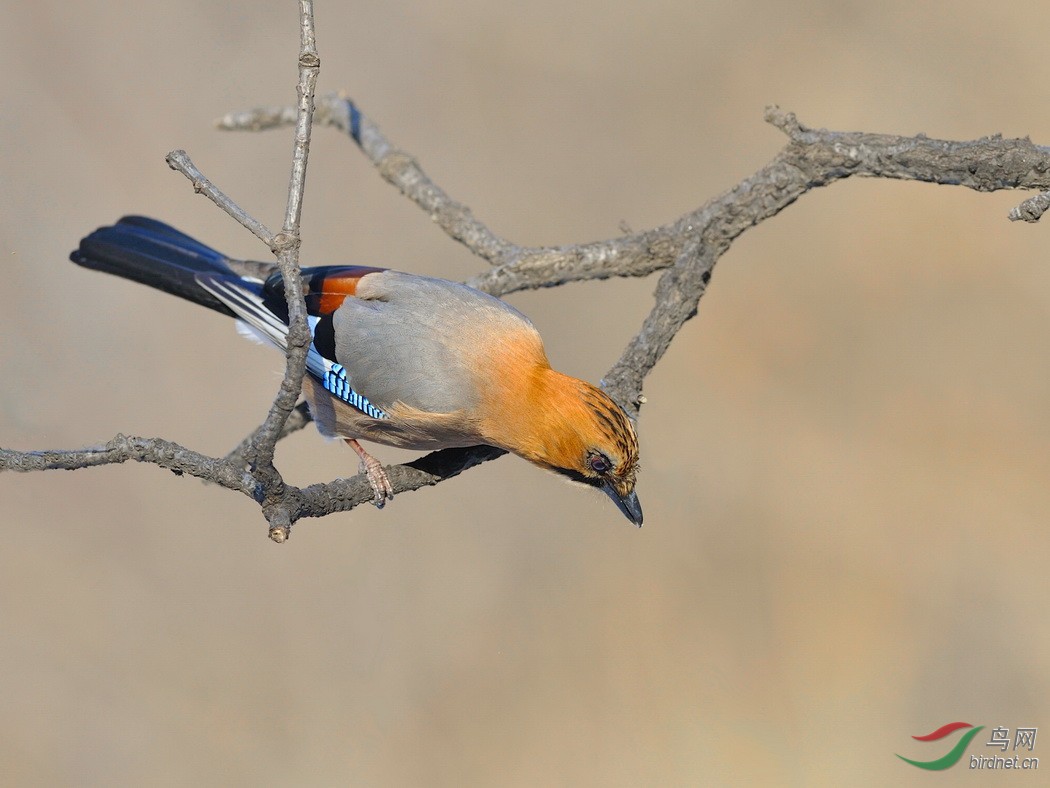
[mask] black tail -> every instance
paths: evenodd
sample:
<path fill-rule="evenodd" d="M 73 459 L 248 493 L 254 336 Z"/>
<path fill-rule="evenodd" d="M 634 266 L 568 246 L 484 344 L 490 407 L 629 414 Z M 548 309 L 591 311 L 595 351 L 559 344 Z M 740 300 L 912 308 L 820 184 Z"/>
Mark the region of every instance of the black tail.
<path fill-rule="evenodd" d="M 237 276 L 228 266 L 226 256 L 161 222 L 141 216 L 125 216 L 113 226 L 100 228 L 83 239 L 78 249 L 71 253 L 70 259 L 78 265 L 120 276 L 181 297 L 236 318 L 232 310 L 197 283 L 196 275 L 200 273 L 224 274 L 233 277 Z"/>

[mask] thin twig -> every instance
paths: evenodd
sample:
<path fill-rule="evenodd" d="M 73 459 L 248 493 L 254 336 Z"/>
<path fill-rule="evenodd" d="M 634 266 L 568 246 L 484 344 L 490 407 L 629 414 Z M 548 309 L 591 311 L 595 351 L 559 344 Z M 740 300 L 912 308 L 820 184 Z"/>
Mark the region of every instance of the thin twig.
<path fill-rule="evenodd" d="M 515 259 L 521 248 L 496 235 L 473 216 L 468 207 L 454 200 L 430 179 L 412 156 L 398 149 L 389 142 L 377 125 L 361 112 L 352 101 L 335 95 L 329 95 L 318 99 L 317 122 L 338 128 L 350 136 L 375 166 L 382 177 L 419 206 L 449 235 L 466 246 L 474 254 L 494 264 L 508 263 Z M 215 122 L 216 127 L 223 130 L 260 130 L 276 128 L 295 122 L 290 109 L 269 107 L 229 114 Z"/>
<path fill-rule="evenodd" d="M 282 275 L 289 316 L 286 368 L 279 390 L 264 422 L 248 439 L 249 447 L 245 455 L 262 481 L 264 492 L 264 512 L 270 525 L 270 537 L 281 543 L 287 539 L 292 522 L 278 517 L 274 504 L 285 494 L 287 487 L 273 463 L 275 447 L 301 394 L 308 350 L 311 340 L 303 289 L 299 273 L 300 223 L 313 119 L 315 86 L 320 66 L 320 60 L 316 48 L 312 0 L 300 0 L 300 42 L 297 116 L 293 148 L 292 165 L 283 231 L 275 237 L 273 246 Z"/>
<path fill-rule="evenodd" d="M 220 190 L 197 168 L 184 150 L 175 150 L 166 155 L 166 161 L 172 169 L 182 173 L 192 182 L 194 191 L 205 196 L 264 242 L 267 246 L 272 248 L 274 240 L 273 233 L 263 224 L 251 216 Z"/>
<path fill-rule="evenodd" d="M 317 53 L 312 0 L 300 0 L 300 39 L 298 99 L 295 137 L 288 197 L 283 232 L 292 237 L 298 237 L 314 112 L 314 97 L 321 59 Z"/>

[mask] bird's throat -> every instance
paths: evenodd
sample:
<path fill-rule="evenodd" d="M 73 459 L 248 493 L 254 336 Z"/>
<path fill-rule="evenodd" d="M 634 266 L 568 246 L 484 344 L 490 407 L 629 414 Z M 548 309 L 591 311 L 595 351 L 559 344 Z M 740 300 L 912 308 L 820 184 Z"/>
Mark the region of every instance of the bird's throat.
<path fill-rule="evenodd" d="M 555 371 L 544 363 L 528 369 L 519 369 L 494 384 L 500 393 L 489 405 L 487 416 L 483 421 L 483 429 L 491 442 L 541 466 L 556 469 L 571 467 L 572 462 L 586 451 L 578 427 L 585 414 L 585 406 L 580 395 L 580 388 L 589 384 Z"/>

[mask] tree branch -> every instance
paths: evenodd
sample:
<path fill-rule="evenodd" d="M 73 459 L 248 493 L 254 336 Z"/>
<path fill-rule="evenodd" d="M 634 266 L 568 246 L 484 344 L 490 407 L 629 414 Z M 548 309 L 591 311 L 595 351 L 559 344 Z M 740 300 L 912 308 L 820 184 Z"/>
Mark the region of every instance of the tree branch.
<path fill-rule="evenodd" d="M 319 120 L 349 134 L 386 179 L 432 216 L 447 234 L 496 266 L 467 281 L 471 286 L 498 295 L 591 279 L 644 276 L 669 268 L 658 284 L 654 308 L 622 356 L 605 377 L 606 388 L 630 413 L 637 415 L 643 381 L 685 321 L 694 315 L 718 259 L 745 230 L 775 215 L 810 190 L 853 176 L 891 178 L 963 186 L 985 192 L 1006 189 L 1050 188 L 1050 150 L 1026 139 L 1010 140 L 995 135 L 966 143 L 895 135 L 815 130 L 801 124 L 794 114 L 769 106 L 764 118 L 789 137 L 790 143 L 767 165 L 720 196 L 668 224 L 649 230 L 597 242 L 555 247 L 520 247 L 483 228 L 468 210 L 432 183 L 415 160 L 392 145 L 350 100 L 328 95 L 319 101 Z M 230 114 L 216 124 L 226 130 L 272 128 L 287 123 L 290 115 L 282 109 L 268 108 Z M 1048 197 L 1040 195 L 1024 202 L 1030 216 Z"/>
<path fill-rule="evenodd" d="M 273 246 L 273 234 L 268 228 L 245 211 L 219 189 L 197 168 L 184 150 L 170 151 L 165 160 L 170 168 L 185 175 L 192 183 L 195 192 L 205 196 L 260 239 L 269 247 Z"/>
<path fill-rule="evenodd" d="M 223 460 L 204 455 L 172 442 L 157 438 L 144 438 L 119 434 L 103 446 L 76 450 L 37 451 L 21 452 L 0 448 L 0 471 L 25 472 L 47 470 L 77 470 L 82 468 L 124 463 L 130 460 L 149 463 L 170 470 L 177 475 L 185 474 L 201 478 L 242 493 L 254 499 L 258 497 L 257 483 L 251 475 Z"/>
<path fill-rule="evenodd" d="M 273 247 L 284 282 L 284 290 L 289 312 L 286 369 L 277 395 L 264 422 L 250 438 L 246 457 L 253 466 L 257 478 L 262 478 L 264 490 L 263 512 L 270 524 L 270 537 L 282 543 L 290 534 L 290 528 L 294 521 L 274 520 L 275 506 L 285 494 L 287 487 L 273 463 L 275 447 L 301 393 L 311 336 L 301 278 L 299 274 L 300 222 L 314 110 L 314 96 L 320 61 L 316 48 L 312 0 L 300 0 L 300 40 L 298 98 L 292 165 L 283 231 L 275 237 Z"/>
<path fill-rule="evenodd" d="M 1008 216 L 1011 221 L 1016 221 L 1021 220 L 1032 223 L 1037 222 L 1050 206 L 1050 191 L 1046 191 L 1025 200 L 1019 205 L 1012 209 Z"/>
<path fill-rule="evenodd" d="M 289 435 L 302 429 L 309 425 L 313 420 L 307 403 L 303 401 L 294 408 L 286 421 L 278 436 L 278 442 Z M 247 456 L 252 447 L 252 443 L 255 438 L 255 431 L 240 442 L 237 447 L 227 454 L 224 459 L 240 467 L 244 467 L 247 463 Z"/>

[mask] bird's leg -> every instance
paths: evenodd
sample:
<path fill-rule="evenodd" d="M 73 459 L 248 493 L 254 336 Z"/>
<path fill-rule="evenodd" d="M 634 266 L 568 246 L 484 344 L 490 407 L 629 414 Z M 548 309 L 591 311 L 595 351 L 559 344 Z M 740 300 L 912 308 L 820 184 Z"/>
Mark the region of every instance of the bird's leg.
<path fill-rule="evenodd" d="M 368 453 L 356 439 L 343 439 L 357 453 L 361 460 L 361 471 L 365 473 L 374 493 L 374 503 L 377 508 L 382 508 L 388 500 L 392 500 L 394 496 L 392 484 L 380 461 Z"/>

